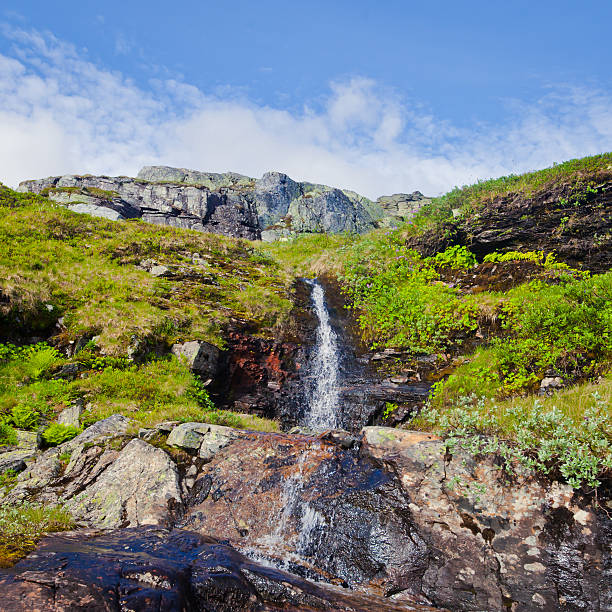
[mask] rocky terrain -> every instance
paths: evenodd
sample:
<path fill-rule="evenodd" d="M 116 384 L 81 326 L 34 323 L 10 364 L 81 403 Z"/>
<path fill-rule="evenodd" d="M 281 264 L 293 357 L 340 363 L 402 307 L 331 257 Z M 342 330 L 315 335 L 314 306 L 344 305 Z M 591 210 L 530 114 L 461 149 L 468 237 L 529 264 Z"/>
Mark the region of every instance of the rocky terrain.
<path fill-rule="evenodd" d="M 0 255 L 0 567 L 0 610 L 446 610 L 472 612 L 605 611 L 612 609 L 611 431 L 610 248 L 610 155 L 574 161 L 524 177 L 509 177 L 456 190 L 430 201 L 417 192 L 368 200 L 355 194 L 269 172 L 260 179 L 163 167 L 144 167 L 137 177 L 62 176 L 23 183 L 18 194 L 0 185 L 0 233 L 9 248 Z"/>
<path fill-rule="evenodd" d="M 610 540 L 612 524 L 604 509 L 597 512 L 581 503 L 568 485 L 542 483 L 520 470 L 510 479 L 490 460 L 476 460 L 463 452 L 449 457 L 443 442 L 431 434 L 371 426 L 353 436 L 340 432 L 312 436 L 256 433 L 197 423 L 167 423 L 129 435 L 129 420 L 118 415 L 92 425 L 73 440 L 36 455 L 3 501 L 12 505 L 24 500 L 66 504 L 81 527 L 129 531 L 93 531 L 50 537 L 36 554 L 0 577 L 4 601 L 28 602 L 29 609 L 42 609 L 51 601 L 78 609 L 86 602 L 117 611 L 132 598 L 144 610 L 158 600 L 179 611 L 181 598 L 192 598 L 196 609 L 226 610 L 305 609 L 371 610 L 420 609 L 420 605 L 453 610 L 607 610 L 612 603 Z M 312 584 L 308 579 L 369 592 L 368 598 Z M 302 576 L 303 580 L 265 568 L 272 565 Z M 235 550 L 265 565 L 249 562 Z"/>
<path fill-rule="evenodd" d="M 388 225 L 410 218 L 429 200 L 418 192 L 382 197 L 374 202 L 353 192 L 316 184 L 294 181 L 285 174 L 274 172 L 265 173 L 260 180 L 233 173 L 217 174 L 159 166 L 142 168 L 136 178 L 81 175 L 68 175 L 21 182 L 19 191 L 43 194 L 77 212 L 92 214 L 115 220 L 137 218 L 150 222 L 251 239 L 276 240 L 304 233 L 322 232 L 333 233 L 362 233 L 381 225 Z"/>

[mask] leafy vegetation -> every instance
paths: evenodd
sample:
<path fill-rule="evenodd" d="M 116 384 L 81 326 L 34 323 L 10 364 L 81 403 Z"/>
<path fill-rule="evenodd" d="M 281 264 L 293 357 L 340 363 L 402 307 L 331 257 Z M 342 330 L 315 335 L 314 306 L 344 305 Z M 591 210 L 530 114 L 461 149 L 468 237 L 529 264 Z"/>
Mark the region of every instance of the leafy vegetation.
<path fill-rule="evenodd" d="M 42 432 L 42 438 L 46 446 L 56 446 L 73 438 L 80 433 L 80 429 L 72 425 L 66 425 L 59 423 L 52 423 Z"/>
<path fill-rule="evenodd" d="M 149 426 L 165 420 L 200 421 L 237 427 L 272 430 L 277 426 L 264 419 L 217 410 L 203 385 L 175 356 L 156 357 L 152 355 L 144 363 L 136 364 L 124 358 L 97 355 L 92 346 L 86 346 L 71 359 L 61 358 L 54 351 L 52 360 L 38 358 L 38 354 L 48 355 L 50 347 L 44 343 L 21 348 L 10 345 L 0 345 L 0 355 L 4 356 L 0 365 L 0 443 L 14 444 L 16 440 L 12 425 L 24 429 L 35 429 L 40 422 L 50 422 L 62 410 L 76 400 L 80 400 L 88 406 L 81 418 L 81 425 L 85 426 L 116 413 L 127 415 L 141 426 Z M 50 423 L 42 434 L 45 444 L 51 447 L 71 438 L 80 431 L 76 428 Z M 81 375 L 70 381 L 53 377 L 67 364 L 78 366 Z M 44 362 L 45 369 L 37 367 Z M 33 370 L 32 363 L 38 366 Z"/>
<path fill-rule="evenodd" d="M 61 507 L 54 507 L 25 503 L 17 505 L 0 505 L 0 567 L 9 567 L 33 550 L 41 537 L 47 533 L 68 530 L 74 527 L 73 520 L 69 512 Z"/>
<path fill-rule="evenodd" d="M 449 406 L 437 407 L 429 405 L 414 419 L 411 425 L 432 430 L 444 436 L 451 454 L 459 447 L 466 449 L 474 455 L 491 454 L 503 457 L 507 471 L 513 472 L 517 465 L 565 480 L 573 487 L 596 489 L 601 483 L 601 478 L 609 478 L 612 473 L 612 425 L 610 403 L 612 392 L 612 379 L 607 379 L 603 385 L 587 385 L 567 391 L 559 397 L 538 399 L 528 398 L 518 401 L 497 403 L 475 395 L 461 397 Z"/>

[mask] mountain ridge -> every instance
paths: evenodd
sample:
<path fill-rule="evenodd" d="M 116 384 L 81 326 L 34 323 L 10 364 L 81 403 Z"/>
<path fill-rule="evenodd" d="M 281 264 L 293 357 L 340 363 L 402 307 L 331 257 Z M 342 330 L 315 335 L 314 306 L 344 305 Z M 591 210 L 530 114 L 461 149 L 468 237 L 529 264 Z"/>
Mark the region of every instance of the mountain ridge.
<path fill-rule="evenodd" d="M 134 178 L 122 176 L 64 175 L 24 181 L 18 186 L 18 191 L 42 194 L 76 212 L 87 213 L 116 220 L 138 218 L 149 222 L 221 234 L 234 237 L 272 241 L 307 233 L 363 233 L 378 227 L 391 227 L 410 219 L 430 200 L 419 192 L 383 196 L 373 201 L 352 191 L 309 182 L 297 182 L 281 172 L 268 172 L 258 179 L 232 172 L 214 173 L 164 166 L 144 166 Z"/>

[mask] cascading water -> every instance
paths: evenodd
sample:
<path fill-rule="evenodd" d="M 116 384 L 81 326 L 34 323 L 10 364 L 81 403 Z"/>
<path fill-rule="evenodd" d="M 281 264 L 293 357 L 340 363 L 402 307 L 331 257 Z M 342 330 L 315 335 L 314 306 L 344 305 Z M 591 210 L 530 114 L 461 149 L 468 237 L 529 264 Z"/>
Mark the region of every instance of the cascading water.
<path fill-rule="evenodd" d="M 320 450 L 320 443 L 316 442 L 311 447 L 304 450 L 299 458 L 295 471 L 285 477 L 283 485 L 283 509 L 273 532 L 267 537 L 259 541 L 255 547 L 244 548 L 242 552 L 261 563 L 269 563 L 280 569 L 291 569 L 291 561 L 299 561 L 311 557 L 316 547 L 322 531 L 327 527 L 324 517 L 315 510 L 303 496 L 304 484 L 304 474 L 306 467 L 311 460 L 311 453 Z M 318 321 L 316 340 L 310 374 L 310 388 L 307 394 L 308 404 L 303 421 L 304 425 L 313 430 L 321 430 L 332 429 L 338 426 L 337 411 L 339 400 L 339 354 L 336 334 L 331 326 L 323 288 L 317 281 L 307 281 L 312 287 L 311 298 Z M 295 537 L 294 522 L 297 517 L 297 538 L 294 542 L 294 551 L 288 554 L 284 549 L 288 540 Z"/>
<path fill-rule="evenodd" d="M 312 287 L 312 302 L 319 322 L 314 357 L 312 364 L 312 385 L 310 393 L 309 403 L 304 420 L 305 425 L 316 430 L 331 429 L 337 427 L 337 411 L 339 395 L 338 379 L 339 375 L 337 337 L 330 324 L 330 320 L 326 305 L 323 287 L 317 281 L 309 281 Z"/>

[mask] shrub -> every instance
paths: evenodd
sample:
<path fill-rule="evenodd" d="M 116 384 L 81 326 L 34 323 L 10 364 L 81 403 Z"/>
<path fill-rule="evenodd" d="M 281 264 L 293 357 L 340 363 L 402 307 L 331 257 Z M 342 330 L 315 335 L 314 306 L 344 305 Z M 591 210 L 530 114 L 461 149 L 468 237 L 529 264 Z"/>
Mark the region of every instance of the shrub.
<path fill-rule="evenodd" d="M 575 421 L 555 406 L 545 409 L 539 400 L 502 409 L 495 405 L 487 405 L 485 398 L 476 396 L 462 397 L 450 408 L 440 409 L 428 405 L 414 421 L 418 424 L 426 423 L 444 437 L 451 454 L 460 446 L 474 455 L 493 454 L 501 456 L 505 461 L 505 469 L 512 473 L 515 462 L 526 468 L 562 479 L 576 489 L 585 486 L 596 488 L 600 485 L 602 476 L 608 476 L 612 470 L 612 427 L 610 423 L 607 403 L 595 392 L 581 420 Z"/>
<path fill-rule="evenodd" d="M 15 430 L 12 426 L 7 423 L 0 422 L 0 446 L 9 446 L 17 444 L 17 435 Z"/>
<path fill-rule="evenodd" d="M 476 257 L 465 247 L 456 245 L 446 249 L 445 251 L 438 253 L 433 257 L 429 259 L 436 268 L 449 268 L 453 270 L 465 270 L 470 268 L 477 264 Z"/>
<path fill-rule="evenodd" d="M 65 425 L 58 423 L 52 423 L 42 434 L 43 441 L 48 446 L 56 446 L 66 441 L 70 440 L 80 433 L 80 431 L 77 427 L 70 425 Z"/>
<path fill-rule="evenodd" d="M 25 404 L 19 404 L 12 409 L 9 419 L 11 423 L 16 427 L 20 429 L 33 430 L 38 426 L 40 416 L 38 412 Z"/>
<path fill-rule="evenodd" d="M 567 264 L 557 261 L 555 253 L 551 252 L 544 256 L 544 251 L 529 251 L 525 252 L 511 251 L 500 253 L 495 251 L 486 255 L 483 261 L 486 263 L 498 263 L 522 261 L 528 261 L 534 263 L 547 269 L 570 270 Z"/>
<path fill-rule="evenodd" d="M 203 383 L 198 379 L 194 379 L 187 391 L 187 396 L 193 399 L 197 402 L 197 405 L 207 411 L 213 411 L 215 407 Z"/>

